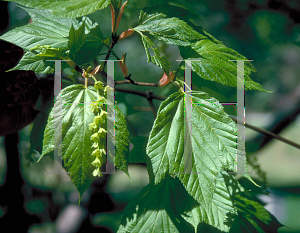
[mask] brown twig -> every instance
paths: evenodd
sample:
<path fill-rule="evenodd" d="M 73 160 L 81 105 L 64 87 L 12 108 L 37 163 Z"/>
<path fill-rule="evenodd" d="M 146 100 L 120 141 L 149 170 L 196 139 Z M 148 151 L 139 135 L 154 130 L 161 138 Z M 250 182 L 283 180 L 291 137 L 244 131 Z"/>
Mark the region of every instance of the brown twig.
<path fill-rule="evenodd" d="M 245 123 L 245 127 L 249 128 L 265 135 L 275 138 L 288 144 L 299 149 L 300 149 L 300 145 L 287 139 L 280 136 L 271 132 L 254 126 L 247 123 Z M 238 120 L 234 117 L 230 116 L 234 121 L 241 125 L 244 125 L 244 122 Z"/>
<path fill-rule="evenodd" d="M 105 60 L 103 67 L 103 71 L 107 63 L 107 61 L 109 58 L 112 52 L 112 50 L 115 45 L 115 43 L 116 45 L 119 37 L 118 35 L 117 37 L 115 33 L 113 33 L 111 37 L 112 38 L 112 42 L 111 43 L 110 48 L 104 60 Z M 117 59 L 119 60 L 118 57 Z"/>
<path fill-rule="evenodd" d="M 299 149 L 300 149 L 300 145 L 269 131 L 256 127 L 247 123 L 242 122 L 231 116 L 230 116 L 234 121 L 241 125 L 245 125 L 245 127 L 249 128 L 262 134 L 266 135 L 270 137 L 275 138 L 288 144 Z M 117 88 L 115 86 L 115 90 L 120 92 L 138 95 L 143 97 L 147 99 L 153 113 L 156 118 L 156 111 L 152 101 L 153 99 L 164 100 L 167 98 L 152 94 L 152 91 L 142 92 L 134 90 L 123 89 Z M 128 80 L 120 81 L 115 81 L 115 84 L 130 84 L 144 86 L 150 86 L 157 87 L 157 83 L 149 83 L 137 82 L 131 79 L 131 73 L 128 77 L 124 77 Z M 99 72 L 104 76 L 106 75 L 107 78 L 112 78 L 103 71 Z M 75 69 L 77 72 L 83 71 L 80 67 L 76 66 Z"/>
<path fill-rule="evenodd" d="M 130 84 L 142 86 L 151 86 L 156 87 L 159 85 L 156 83 L 151 83 L 139 82 L 132 80 L 133 81 L 127 80 L 123 80 L 125 81 L 115 81 L 115 85 L 124 84 Z"/>
<path fill-rule="evenodd" d="M 116 87 L 115 86 L 115 90 L 119 92 L 125 93 L 132 94 L 140 96 L 147 98 L 148 97 L 147 93 L 146 92 L 138 91 L 130 89 L 124 89 Z M 164 100 L 166 99 L 166 97 L 160 96 L 155 94 L 151 94 L 151 99 Z"/>

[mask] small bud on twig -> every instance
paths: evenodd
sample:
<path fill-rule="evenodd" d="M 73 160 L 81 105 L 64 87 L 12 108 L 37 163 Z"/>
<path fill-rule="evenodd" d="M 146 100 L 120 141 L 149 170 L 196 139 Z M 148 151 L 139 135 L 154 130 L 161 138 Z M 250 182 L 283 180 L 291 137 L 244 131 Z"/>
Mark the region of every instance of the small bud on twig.
<path fill-rule="evenodd" d="M 124 53 L 120 62 L 119 60 L 118 63 L 121 69 L 124 76 L 125 77 L 129 76 L 128 75 L 128 71 L 127 67 L 125 63 L 125 58 Z"/>
<path fill-rule="evenodd" d="M 120 40 L 124 39 L 128 37 L 133 34 L 134 30 L 130 29 L 129 29 L 125 31 L 120 34 L 119 39 Z"/>
<path fill-rule="evenodd" d="M 163 77 L 159 80 L 159 86 L 164 86 L 168 84 L 169 82 L 170 84 L 170 80 L 168 76 L 164 73 Z M 172 70 L 169 75 L 173 82 L 175 75 Z"/>
<path fill-rule="evenodd" d="M 114 33 L 115 18 L 115 14 L 114 7 L 111 3 L 110 5 L 111 11 L 112 25 L 112 33 Z"/>
<path fill-rule="evenodd" d="M 124 11 L 125 5 L 126 5 L 128 1 L 124 2 L 120 9 L 120 11 L 117 18 L 115 31 L 117 31 L 121 18 Z"/>

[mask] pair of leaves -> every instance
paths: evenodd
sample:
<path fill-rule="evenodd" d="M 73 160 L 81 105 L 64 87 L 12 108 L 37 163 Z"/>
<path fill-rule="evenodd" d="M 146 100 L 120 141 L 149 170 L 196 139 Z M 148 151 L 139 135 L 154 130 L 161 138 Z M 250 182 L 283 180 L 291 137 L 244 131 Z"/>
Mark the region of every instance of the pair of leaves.
<path fill-rule="evenodd" d="M 128 205 L 124 211 L 121 225 L 118 232 L 155 232 L 160 230 L 164 232 L 195 232 L 208 226 L 212 227 L 218 232 L 234 232 L 238 229 L 244 229 L 245 224 L 255 232 L 262 232 L 261 229 L 273 229 L 269 232 L 274 232 L 282 225 L 267 226 L 277 220 L 265 210 L 263 206 L 247 198 L 241 200 L 238 195 L 245 190 L 233 176 L 224 171 L 235 171 L 236 158 L 243 163 L 237 163 L 241 170 L 247 171 L 242 151 L 237 150 L 236 144 L 241 142 L 236 137 L 236 125 L 225 112 L 222 106 L 213 98 L 202 92 L 184 93 L 178 92 L 173 94 L 161 104 L 153 127 L 148 140 L 147 151 L 149 158 L 147 164 L 150 171 L 150 184 L 141 191 Z M 245 219 L 240 217 L 245 214 L 245 205 L 249 207 L 255 203 L 255 210 L 248 212 Z M 255 217 L 261 220 L 256 225 L 250 219 Z"/>
<path fill-rule="evenodd" d="M 92 60 L 100 51 L 103 46 L 103 36 L 100 28 L 98 24 L 93 22 L 88 18 L 83 17 L 82 21 L 74 19 L 59 19 L 51 18 L 50 12 L 46 10 L 41 10 L 25 8 L 32 18 L 32 23 L 12 30 L 1 36 L 0 39 L 13 43 L 23 48 L 26 52 L 17 66 L 12 70 L 32 70 L 38 73 L 50 73 L 54 72 L 54 62 L 48 61 L 46 60 L 56 60 L 61 59 L 68 60 L 68 56 L 78 64 L 83 64 Z M 62 62 L 63 68 L 67 67 L 65 62 Z M 70 50 L 70 53 L 65 52 Z"/>
<path fill-rule="evenodd" d="M 181 14 L 178 7 L 166 5 L 156 5 L 151 7 L 143 9 L 140 14 L 139 21 L 140 25 L 132 29 L 143 35 L 142 33 L 147 32 L 155 38 L 169 44 L 179 46 L 181 57 L 188 62 L 194 72 L 200 77 L 208 80 L 215 81 L 228 86 L 237 87 L 237 64 L 232 60 L 246 60 L 248 59 L 234 50 L 227 47 L 201 28 L 194 25 L 183 17 L 186 13 L 185 9 Z M 249 90 L 254 90 L 265 91 L 261 86 L 261 85 L 253 81 L 249 76 L 251 72 L 256 72 L 256 69 L 252 66 L 250 62 L 245 62 L 244 72 L 245 74 L 245 88 Z M 159 53 L 158 49 L 154 50 L 155 56 L 150 57 L 148 50 L 150 42 L 146 44 L 144 41 L 144 37 L 142 36 L 143 43 L 147 54 L 148 60 L 159 66 L 168 74 L 166 71 L 168 66 L 155 61 L 164 56 Z M 195 61 L 195 59 L 199 60 L 201 61 Z"/>
<path fill-rule="evenodd" d="M 137 32 L 141 35 L 146 54 L 149 62 L 159 66 L 163 69 L 164 73 L 169 74 L 170 72 L 170 63 L 166 57 L 159 51 L 155 44 L 151 41 L 149 37 L 144 34 L 146 32 L 155 37 L 156 39 L 164 41 L 166 43 L 176 45 L 190 45 L 189 40 L 191 36 L 194 40 L 196 39 L 200 39 L 201 35 L 193 30 L 183 21 L 176 18 L 165 18 L 169 15 L 183 15 L 187 13 L 186 10 L 180 9 L 182 8 L 166 5 L 156 5 L 151 7 L 143 9 L 140 13 L 139 20 L 139 26 L 132 29 Z M 150 51 L 151 49 L 154 55 L 150 56 Z M 162 13 L 154 13 L 158 11 Z"/>
<path fill-rule="evenodd" d="M 93 122 L 94 115 L 91 109 L 91 102 L 97 102 L 98 93 L 93 87 L 86 88 L 82 85 L 71 85 L 62 90 L 60 95 L 56 99 L 55 105 L 50 113 L 44 134 L 43 149 L 41 158 L 45 155 L 53 151 L 55 147 L 57 148 L 61 148 L 64 165 L 79 193 L 81 197 L 84 192 L 90 185 L 94 179 L 92 173 L 94 168 L 91 164 L 94 159 L 91 155 L 93 151 L 91 137 L 92 133 L 88 125 Z M 126 126 L 126 122 L 124 116 L 116 105 L 116 119 L 115 124 L 117 132 L 116 133 L 116 139 L 115 163 L 117 167 L 128 174 L 127 166 L 128 164 L 128 159 L 129 133 Z"/>
<path fill-rule="evenodd" d="M 98 10 L 101 10 L 105 8 L 109 5 L 111 1 L 109 0 L 51 0 L 53 1 L 37 0 L 33 1 L 29 0 L 9 0 L 9 1 L 18 3 L 19 4 L 32 8 L 49 10 L 50 14 L 51 12 L 51 17 L 64 18 L 75 18 L 90 14 Z"/>

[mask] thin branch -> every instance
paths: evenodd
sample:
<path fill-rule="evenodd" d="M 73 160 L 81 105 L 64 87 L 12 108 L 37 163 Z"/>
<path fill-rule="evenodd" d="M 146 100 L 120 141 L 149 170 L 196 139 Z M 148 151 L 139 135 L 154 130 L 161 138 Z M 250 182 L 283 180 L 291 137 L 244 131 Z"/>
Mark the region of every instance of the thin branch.
<path fill-rule="evenodd" d="M 254 126 L 247 123 L 245 123 L 245 127 L 249 128 L 265 135 L 275 138 L 288 144 L 299 149 L 300 149 L 300 145 L 287 139 L 280 136 L 271 132 Z M 234 117 L 230 116 L 234 121 L 241 125 L 244 125 L 244 122 L 238 120 Z"/>
<path fill-rule="evenodd" d="M 149 86 L 156 87 L 159 85 L 156 83 L 151 83 L 139 82 L 132 80 L 133 81 L 127 80 L 123 80 L 125 81 L 115 81 L 115 85 L 126 84 L 130 84 L 142 86 Z"/>
<path fill-rule="evenodd" d="M 146 94 L 148 94 L 148 95 L 147 99 L 151 109 L 153 113 L 155 118 L 156 118 L 157 114 L 156 113 L 155 107 L 153 103 L 153 95 L 152 97 L 153 93 L 151 89 L 150 91 L 147 91 Z"/>
<path fill-rule="evenodd" d="M 230 116 L 234 121 L 241 125 L 246 125 L 244 126 L 260 133 L 279 140 L 299 149 L 300 149 L 300 145 L 269 131 L 256 127 L 247 123 L 242 122 L 231 116 Z M 151 109 L 156 117 L 156 113 L 155 108 L 153 104 L 152 99 L 165 100 L 166 98 L 161 96 L 155 95 L 151 92 L 153 91 L 143 92 L 134 90 L 122 89 L 115 87 L 115 90 L 120 92 L 138 95 L 143 97 L 147 99 L 151 108 Z M 128 80 L 120 81 L 115 81 L 115 84 L 130 84 L 144 86 L 150 86 L 157 87 L 157 83 L 149 83 L 137 82 L 133 80 L 130 78 L 131 74 L 127 77 L 125 78 Z M 82 73 L 83 71 L 79 66 L 75 66 L 75 70 Z M 100 72 L 104 77 L 106 75 L 107 78 L 112 78 L 103 71 Z"/>
<path fill-rule="evenodd" d="M 115 86 L 115 90 L 119 92 L 125 93 L 132 94 L 140 96 L 147 98 L 148 97 L 147 93 L 146 92 L 138 91 L 130 89 L 124 89 L 116 87 Z M 151 94 L 151 98 L 154 99 L 160 100 L 164 100 L 167 98 L 165 97 L 154 94 Z"/>

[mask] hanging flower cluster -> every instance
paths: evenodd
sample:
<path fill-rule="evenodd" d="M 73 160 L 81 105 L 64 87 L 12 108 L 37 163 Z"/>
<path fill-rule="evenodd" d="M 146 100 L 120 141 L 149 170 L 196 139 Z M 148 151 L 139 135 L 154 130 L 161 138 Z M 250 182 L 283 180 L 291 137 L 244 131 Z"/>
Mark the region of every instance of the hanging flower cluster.
<path fill-rule="evenodd" d="M 94 86 L 98 94 L 97 102 L 91 104 L 91 109 L 95 116 L 93 123 L 89 124 L 89 128 L 92 132 L 91 139 L 93 143 L 92 148 L 94 149 L 92 153 L 94 160 L 91 164 L 96 168 L 93 172 L 93 176 L 102 176 L 100 169 L 103 163 L 103 159 L 106 154 L 106 132 L 107 134 L 106 126 L 107 112 L 105 111 L 103 106 L 107 105 L 106 104 L 106 99 L 107 98 L 103 97 L 107 95 L 107 89 L 108 87 L 103 88 L 103 83 L 99 81 L 97 81 Z"/>

